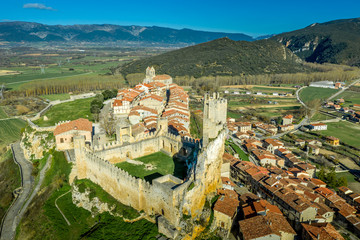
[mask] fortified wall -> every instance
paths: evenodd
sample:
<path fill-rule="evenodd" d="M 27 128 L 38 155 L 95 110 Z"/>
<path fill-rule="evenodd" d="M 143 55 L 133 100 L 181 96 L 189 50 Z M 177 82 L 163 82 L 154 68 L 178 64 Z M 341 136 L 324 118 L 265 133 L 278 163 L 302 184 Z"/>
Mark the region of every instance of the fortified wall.
<path fill-rule="evenodd" d="M 222 122 L 223 117 L 219 118 L 212 114 L 204 116 L 204 121 L 216 122 L 216 134 L 209 134 L 210 129 L 204 129 L 204 133 L 211 137 L 207 139 L 206 143 L 187 138 L 183 139 L 160 130 L 154 133 L 145 136 L 131 143 L 120 141 L 93 149 L 86 148 L 84 136 L 74 136 L 75 165 L 70 176 L 70 183 L 76 178 L 81 179 L 86 178 L 99 185 L 116 199 L 122 203 L 150 215 L 160 215 L 165 226 L 172 226 L 170 232 L 164 231 L 162 225 L 158 228 L 169 237 L 177 239 L 195 237 L 196 233 L 190 233 L 183 230 L 184 225 L 183 214 L 190 215 L 193 222 L 189 225 L 194 225 L 194 221 L 200 219 L 206 200 L 210 200 L 215 194 L 217 189 L 221 184 L 221 173 L 222 157 L 224 150 L 224 143 L 227 133 L 225 126 Z M 116 156 L 122 158 L 130 157 L 134 158 L 155 152 L 163 150 L 173 154 L 179 151 L 185 145 L 194 147 L 192 163 L 185 181 L 170 175 L 163 176 L 155 179 L 150 183 L 144 180 L 135 178 L 106 160 Z M 218 96 L 213 98 L 208 98 L 209 107 L 214 106 L 213 101 L 223 104 L 224 100 Z"/>
<path fill-rule="evenodd" d="M 93 148 L 94 153 L 98 156 L 106 160 L 117 159 L 120 163 L 120 161 L 124 161 L 128 158 L 132 159 L 135 158 L 161 151 L 164 151 L 171 155 L 173 155 L 179 151 L 182 145 L 180 136 L 176 136 L 172 134 L 168 133 L 158 136 L 156 132 L 152 132 L 147 134 L 140 138 L 138 138 L 133 142 L 119 142 L 119 141 L 106 144 L 102 146 L 97 146 Z"/>

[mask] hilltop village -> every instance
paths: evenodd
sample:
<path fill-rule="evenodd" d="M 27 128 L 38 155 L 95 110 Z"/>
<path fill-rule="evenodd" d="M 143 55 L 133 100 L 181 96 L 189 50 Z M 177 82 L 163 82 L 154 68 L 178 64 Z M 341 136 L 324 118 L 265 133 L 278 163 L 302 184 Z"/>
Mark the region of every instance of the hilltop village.
<path fill-rule="evenodd" d="M 342 234 L 350 232 L 360 237 L 360 194 L 353 191 L 342 181 L 331 182 L 329 173 L 322 171 L 316 161 L 322 148 L 340 146 L 339 139 L 330 136 L 325 139 L 316 138 L 316 132 L 326 130 L 326 124 L 321 122 L 308 124 L 290 114 L 284 115 L 279 123 L 266 123 L 254 118 L 244 122 L 234 118 L 227 118 L 227 100 L 218 93 L 206 93 L 200 100 L 203 110 L 192 110 L 190 96 L 183 88 L 174 83 L 170 75 L 156 75 L 154 67 L 147 67 L 144 81 L 133 87 L 118 90 L 116 96 L 106 102 L 107 106 L 103 108 L 105 118 L 114 119 L 114 136 L 106 136 L 103 126 L 83 118 L 59 123 L 52 128 L 55 139 L 56 150 L 65 152 L 66 159 L 73 164 L 69 178 L 73 203 L 93 213 L 111 211 L 111 207 L 90 199 L 88 190 L 81 192 L 79 180 L 90 180 L 122 204 L 138 212 L 138 218 L 130 220 L 145 219 L 157 224 L 159 234 L 158 239 L 206 239 L 214 237 L 224 239 L 344 239 Z M 191 133 L 192 111 L 201 116 L 201 138 L 194 138 Z M 297 129 L 302 129 L 308 135 L 296 135 Z M 329 158 L 326 162 L 334 166 L 336 160 Z M 342 171 L 341 166 L 336 165 L 336 171 Z"/>

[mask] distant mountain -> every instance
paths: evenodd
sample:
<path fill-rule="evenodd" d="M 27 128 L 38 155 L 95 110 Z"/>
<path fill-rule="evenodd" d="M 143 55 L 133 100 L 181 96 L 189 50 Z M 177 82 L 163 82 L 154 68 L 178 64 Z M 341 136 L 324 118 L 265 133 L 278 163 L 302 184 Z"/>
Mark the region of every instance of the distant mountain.
<path fill-rule="evenodd" d="M 227 38 L 222 38 L 216 40 L 172 51 L 159 55 L 131 62 L 120 67 L 120 72 L 125 76 L 131 73 L 144 73 L 146 66 L 154 66 L 158 74 L 166 73 L 174 76 L 183 76 L 187 75 L 196 77 L 214 75 L 232 75 L 251 74 L 274 73 L 297 72 L 304 70 L 301 60 L 288 49 L 280 43 L 270 40 L 261 40 L 253 42 L 239 41 L 234 41 Z"/>
<path fill-rule="evenodd" d="M 266 35 L 262 35 L 255 38 L 255 40 L 259 40 L 268 39 L 276 35 L 277 34 L 270 34 Z"/>
<path fill-rule="evenodd" d="M 136 42 L 160 43 L 169 44 L 185 44 L 190 45 L 210 41 L 218 38 L 227 37 L 233 40 L 240 40 L 253 41 L 253 37 L 240 33 L 233 33 L 213 32 L 199 31 L 188 29 L 183 29 L 179 30 L 175 29 L 154 26 L 150 27 L 138 26 L 125 26 L 106 24 L 76 25 L 47 25 L 38 23 L 24 22 L 0 22 L 0 41 L 15 42 L 92 42 L 104 42 L 102 43 L 119 41 Z"/>
<path fill-rule="evenodd" d="M 344 64 L 355 66 L 360 66 L 360 18 L 355 18 L 353 19 L 348 19 L 338 20 L 322 23 L 315 23 L 305 28 L 290 32 L 279 34 L 271 38 L 272 39 L 280 42 L 290 49 L 294 53 L 303 59 L 310 62 L 324 63 L 325 62 Z"/>

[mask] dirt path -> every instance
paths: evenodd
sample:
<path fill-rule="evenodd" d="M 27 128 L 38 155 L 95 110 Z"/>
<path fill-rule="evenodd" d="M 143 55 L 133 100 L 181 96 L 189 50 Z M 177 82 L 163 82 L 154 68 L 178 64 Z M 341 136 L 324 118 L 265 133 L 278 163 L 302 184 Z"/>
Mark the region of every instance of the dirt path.
<path fill-rule="evenodd" d="M 65 195 L 71 192 L 71 190 L 70 190 L 65 193 L 59 196 L 55 201 L 55 205 L 58 210 L 61 214 L 66 222 L 69 226 L 71 225 L 67 218 L 66 217 L 58 206 L 57 204 L 57 200 L 64 196 Z"/>

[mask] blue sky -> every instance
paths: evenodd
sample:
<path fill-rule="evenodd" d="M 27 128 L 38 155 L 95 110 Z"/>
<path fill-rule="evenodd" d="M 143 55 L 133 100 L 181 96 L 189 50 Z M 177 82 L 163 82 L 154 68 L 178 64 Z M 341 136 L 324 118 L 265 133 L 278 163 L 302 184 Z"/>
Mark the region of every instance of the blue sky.
<path fill-rule="evenodd" d="M 28 21 L 49 24 L 74 24 L 107 23 L 125 25 L 131 25 L 160 26 L 176 28 L 188 28 L 212 31 L 239 32 L 257 36 L 267 34 L 284 32 L 299 29 L 316 22 L 324 22 L 337 19 L 360 17 L 360 0 L 337 0 L 319 1 L 313 0 L 293 1 L 289 0 L 285 1 L 257 0 L 248 1 L 238 0 L 192 0 L 155 0 L 151 1 L 135 0 L 46 0 L 1 0 L 0 21 L 14 20 L 19 21 Z"/>

